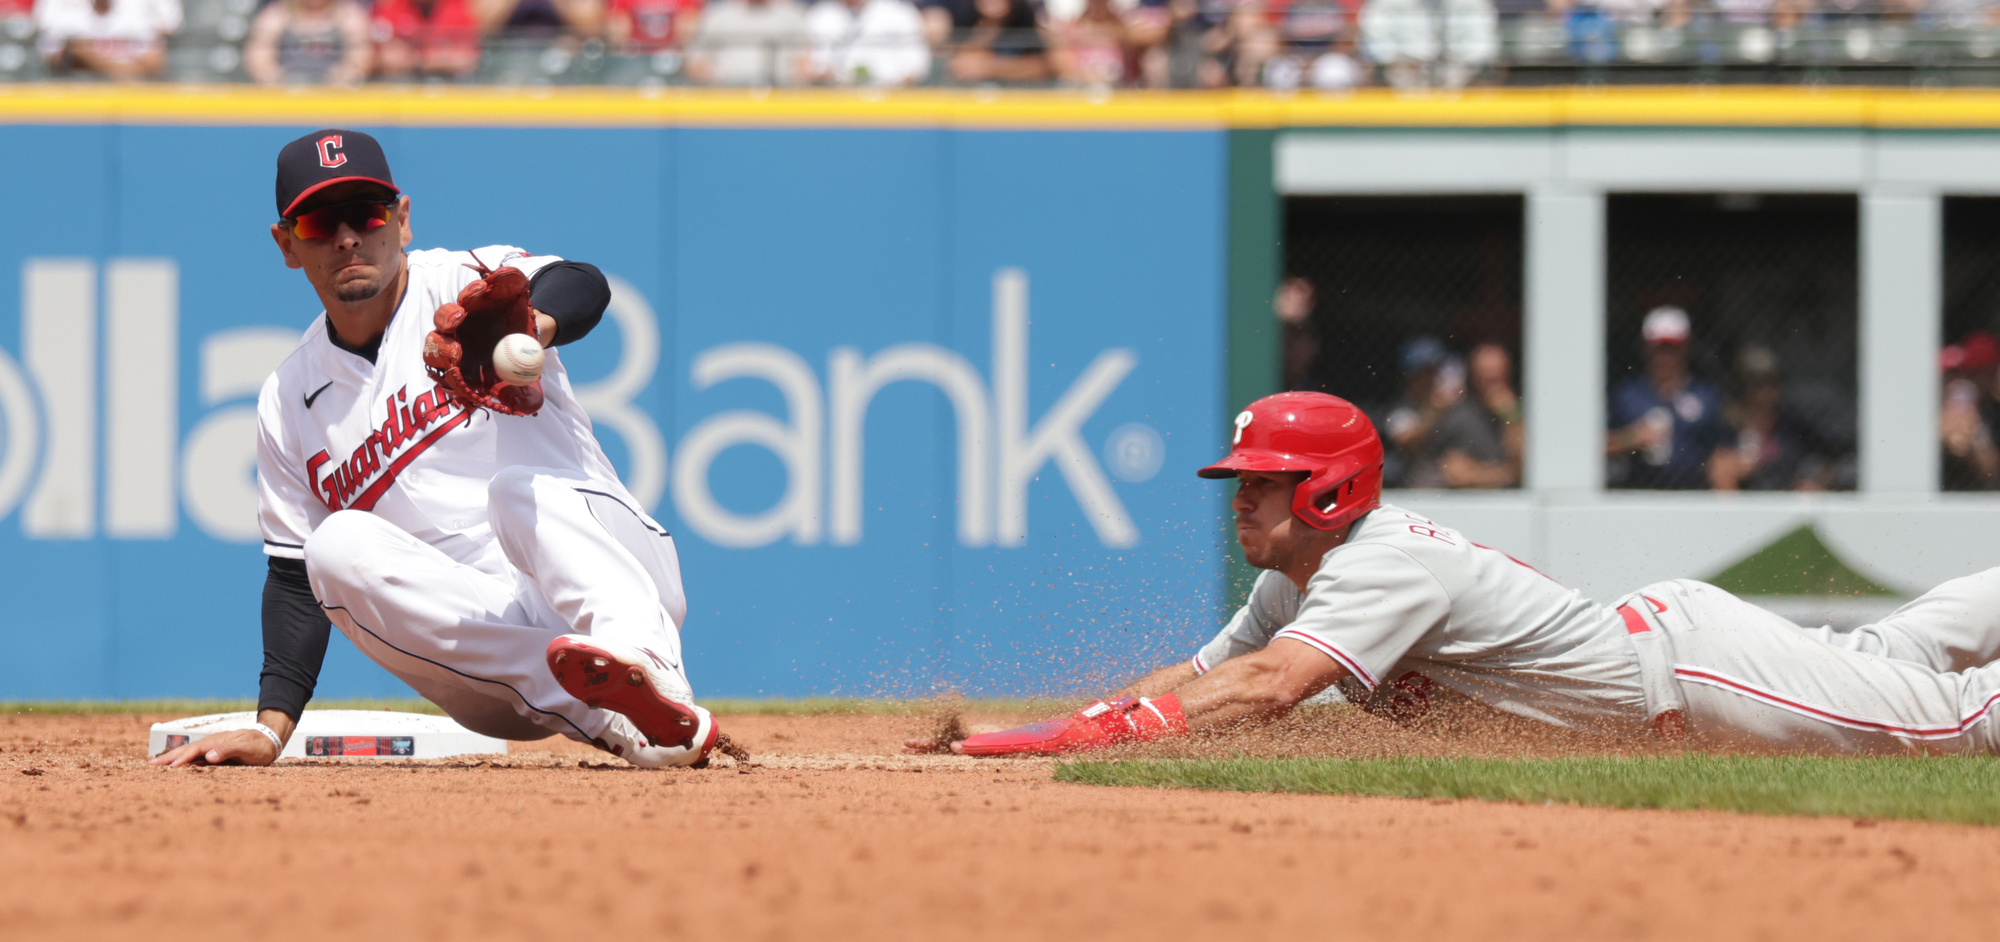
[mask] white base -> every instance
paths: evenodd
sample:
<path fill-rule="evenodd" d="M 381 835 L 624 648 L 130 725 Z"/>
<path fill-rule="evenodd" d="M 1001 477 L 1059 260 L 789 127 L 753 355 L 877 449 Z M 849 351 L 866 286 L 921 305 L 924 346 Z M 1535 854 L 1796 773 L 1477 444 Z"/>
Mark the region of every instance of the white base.
<path fill-rule="evenodd" d="M 506 741 L 473 733 L 447 717 L 386 711 L 334 710 L 306 710 L 279 758 L 342 758 L 425 759 L 465 755 L 506 754 Z M 148 757 L 213 733 L 250 727 L 257 720 L 253 711 L 192 717 L 152 725 L 149 736 Z"/>

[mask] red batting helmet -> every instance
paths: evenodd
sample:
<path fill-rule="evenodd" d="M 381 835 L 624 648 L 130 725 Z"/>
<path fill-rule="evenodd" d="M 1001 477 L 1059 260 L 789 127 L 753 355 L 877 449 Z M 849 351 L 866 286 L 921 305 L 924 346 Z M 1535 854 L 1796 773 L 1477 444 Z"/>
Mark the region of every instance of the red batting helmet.
<path fill-rule="evenodd" d="M 1272 472 L 1305 471 L 1311 474 L 1293 492 L 1293 513 L 1313 528 L 1328 530 L 1341 527 L 1380 505 L 1384 451 L 1374 427 L 1361 410 L 1342 398 L 1316 392 L 1286 392 L 1257 399 L 1236 417 L 1233 446 L 1228 457 L 1197 472 L 1203 478 L 1234 478 L 1239 471 Z"/>

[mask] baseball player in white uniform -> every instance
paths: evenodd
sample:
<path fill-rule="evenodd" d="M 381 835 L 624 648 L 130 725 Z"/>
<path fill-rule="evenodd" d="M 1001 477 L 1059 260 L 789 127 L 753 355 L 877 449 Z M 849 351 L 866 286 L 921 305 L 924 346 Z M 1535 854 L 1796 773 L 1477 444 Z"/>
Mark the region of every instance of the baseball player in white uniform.
<path fill-rule="evenodd" d="M 1145 740 L 1276 715 L 1333 685 L 1352 701 L 1404 716 L 1427 709 L 1438 685 L 1510 714 L 1613 736 L 1652 736 L 1704 746 L 1846 754 L 1891 753 L 1913 749 L 2000 754 L 1994 709 L 2000 690 L 2000 568 L 1947 582 L 1879 622 L 1848 634 L 1804 628 L 1692 579 L 1659 582 L 1602 606 L 1505 554 L 1424 517 L 1380 502 L 1382 446 L 1366 416 L 1346 401 L 1319 393 L 1285 393 L 1260 399 L 1237 417 L 1233 450 L 1201 476 L 1238 478 L 1237 533 L 1249 563 L 1264 569 L 1245 606 L 1187 663 L 1165 667 L 1071 716 L 950 743 L 964 755 L 1052 754 Z"/>
<path fill-rule="evenodd" d="M 623 486 L 595 439 L 553 347 L 583 338 L 610 300 L 607 280 L 592 266 L 508 247 L 410 252 L 410 200 L 397 189 L 378 143 L 360 132 L 328 128 L 291 142 L 278 158 L 278 222 L 271 231 L 289 267 L 303 269 L 326 309 L 260 391 L 260 514 L 269 569 L 264 596 L 265 658 L 257 728 L 214 735 L 163 754 L 157 763 L 270 763 L 280 753 L 315 685 L 331 621 L 362 651 L 470 730 L 516 741 L 565 734 L 648 768 L 704 762 L 720 735 L 710 713 L 695 705 L 681 660 L 680 627 L 687 612 L 673 540 Z M 488 270 L 506 267 L 527 275 L 539 343 L 548 348 L 538 386 L 509 391 L 534 414 L 504 414 L 450 394 L 424 367 L 434 314 Z"/>

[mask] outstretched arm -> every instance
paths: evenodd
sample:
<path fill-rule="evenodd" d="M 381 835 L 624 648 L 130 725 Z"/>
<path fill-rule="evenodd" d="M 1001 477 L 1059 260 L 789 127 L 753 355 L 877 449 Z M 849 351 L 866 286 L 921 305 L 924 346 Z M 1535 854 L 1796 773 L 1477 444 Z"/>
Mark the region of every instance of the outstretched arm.
<path fill-rule="evenodd" d="M 1183 662 L 1156 669 L 1128 684 L 1112 695 L 1110 699 L 1152 697 L 1168 693 L 1201 675 L 1190 663 Z M 957 744 L 935 736 L 905 739 L 903 746 L 904 751 L 910 753 L 933 753 L 944 752 Z M 975 727 L 973 732 L 998 732 L 997 727 Z"/>
<path fill-rule="evenodd" d="M 565 345 L 580 340 L 598 324 L 611 299 L 608 279 L 593 264 L 565 259 L 540 267 L 531 278 L 530 298 L 537 320 L 538 340 L 544 347 Z"/>
<path fill-rule="evenodd" d="M 1191 729 L 1213 728 L 1250 720 L 1276 718 L 1349 674 L 1339 663 L 1308 644 L 1289 638 L 1279 638 L 1262 651 L 1227 661 L 1175 690 Z"/>
<path fill-rule="evenodd" d="M 1167 737 L 1199 729 L 1217 728 L 1273 718 L 1339 681 L 1348 672 L 1329 656 L 1300 641 L 1281 637 L 1259 652 L 1232 659 L 1199 676 L 1186 664 L 1161 669 L 1127 687 L 1123 696 L 1095 703 L 1073 715 L 1009 730 L 975 735 L 951 744 L 952 752 L 978 756 L 1062 754 Z M 1144 692 L 1167 686 L 1168 690 L 1157 695 Z"/>

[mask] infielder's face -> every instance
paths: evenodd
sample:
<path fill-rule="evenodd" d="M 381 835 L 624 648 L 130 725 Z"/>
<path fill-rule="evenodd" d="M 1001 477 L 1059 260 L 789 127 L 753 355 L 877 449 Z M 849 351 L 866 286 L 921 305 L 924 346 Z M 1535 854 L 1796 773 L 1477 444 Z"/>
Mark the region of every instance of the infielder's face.
<path fill-rule="evenodd" d="M 1238 473 L 1239 486 L 1231 507 L 1236 511 L 1237 537 L 1249 564 L 1261 569 L 1283 569 L 1292 561 L 1298 548 L 1314 536 L 1315 531 L 1292 513 L 1291 502 L 1295 490 L 1309 475 L 1305 472 L 1258 472 L 1244 471 Z"/>
<path fill-rule="evenodd" d="M 403 264 L 403 250 L 413 237 L 409 222 L 409 197 L 399 197 L 387 224 L 362 229 L 343 222 L 326 238 L 301 238 L 285 225 L 273 225 L 271 230 L 289 268 L 303 270 L 316 290 L 348 303 L 367 302 L 395 283 Z M 300 213 L 353 201 L 386 198 L 384 191 L 367 183 L 357 182 L 329 187 L 300 208 Z"/>

